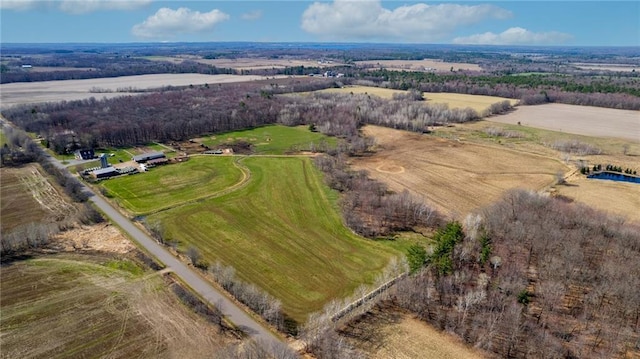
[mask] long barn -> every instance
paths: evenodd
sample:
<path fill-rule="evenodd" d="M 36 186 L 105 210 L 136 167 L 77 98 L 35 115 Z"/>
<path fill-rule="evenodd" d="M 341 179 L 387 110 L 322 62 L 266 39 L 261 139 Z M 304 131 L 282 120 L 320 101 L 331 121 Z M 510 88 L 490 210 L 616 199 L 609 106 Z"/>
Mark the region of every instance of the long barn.
<path fill-rule="evenodd" d="M 132 160 L 138 163 L 144 163 L 148 161 L 156 159 L 165 158 L 165 154 L 161 152 L 149 152 L 143 154 L 137 155 L 132 157 Z"/>

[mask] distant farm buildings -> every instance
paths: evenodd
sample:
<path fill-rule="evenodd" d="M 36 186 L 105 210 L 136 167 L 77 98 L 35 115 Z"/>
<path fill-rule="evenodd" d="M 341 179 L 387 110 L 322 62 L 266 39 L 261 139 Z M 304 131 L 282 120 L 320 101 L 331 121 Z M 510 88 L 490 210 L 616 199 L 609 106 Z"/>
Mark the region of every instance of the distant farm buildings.
<path fill-rule="evenodd" d="M 161 152 L 149 152 L 139 155 L 134 156 L 133 155 L 132 160 L 138 163 L 145 163 L 148 161 L 159 159 L 166 158 L 165 154 Z"/>
<path fill-rule="evenodd" d="M 75 158 L 79 160 L 86 160 L 93 159 L 96 157 L 93 149 L 81 149 L 74 152 Z"/>

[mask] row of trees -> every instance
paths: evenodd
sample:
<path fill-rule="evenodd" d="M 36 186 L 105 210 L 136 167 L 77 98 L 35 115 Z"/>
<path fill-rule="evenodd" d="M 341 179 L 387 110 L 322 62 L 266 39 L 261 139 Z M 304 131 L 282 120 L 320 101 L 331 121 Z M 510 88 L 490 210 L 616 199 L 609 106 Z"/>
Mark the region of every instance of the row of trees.
<path fill-rule="evenodd" d="M 283 86 L 298 90 L 317 88 L 317 83 L 328 87 L 332 83 L 321 79 L 302 78 L 294 79 L 270 80 L 275 82 L 253 82 L 205 86 L 160 92 L 147 95 L 129 96 L 99 100 L 93 98 L 79 101 L 17 106 L 2 111 L 3 115 L 14 123 L 28 131 L 38 133 L 47 139 L 47 145 L 57 152 L 67 152 L 73 149 L 69 144 L 89 148 L 100 147 L 129 146 L 156 141 L 181 141 L 203 134 L 229 131 L 275 123 L 279 113 L 284 104 L 291 102 L 289 98 L 281 96 L 273 96 L 262 87 Z"/>
<path fill-rule="evenodd" d="M 6 141 L 0 150 L 2 161 L 2 167 L 9 166 L 18 166 L 37 161 L 45 171 L 53 178 L 69 197 L 72 201 L 76 202 L 75 211 L 69 217 L 57 218 L 52 222 L 28 223 L 17 227 L 7 232 L 3 232 L 0 238 L 0 254 L 7 255 L 15 255 L 30 249 L 46 246 L 57 233 L 73 227 L 78 223 L 87 224 L 103 222 L 103 216 L 93 207 L 87 201 L 89 197 L 82 184 L 65 169 L 58 168 L 49 161 L 49 157 L 45 154 L 41 147 L 34 143 L 24 131 L 7 126 L 3 130 Z"/>
<path fill-rule="evenodd" d="M 541 75 L 522 76 L 477 74 L 444 74 L 413 72 L 404 72 L 380 70 L 359 75 L 361 79 L 370 81 L 378 86 L 397 89 L 406 89 L 413 88 L 425 92 L 445 92 L 496 96 L 517 99 L 524 105 L 531 105 L 552 102 L 634 110 L 640 109 L 640 81 L 636 78 L 612 78 L 604 81 L 601 76 L 591 76 Z"/>
<path fill-rule="evenodd" d="M 369 178 L 366 171 L 356 171 L 350 170 L 344 153 L 336 153 L 332 156 L 328 155 L 319 156 L 314 159 L 316 165 L 325 175 L 325 179 L 330 187 L 343 193 L 340 201 L 345 222 L 347 226 L 360 235 L 371 238 L 390 235 L 394 232 L 434 226 L 439 224 L 442 218 L 437 211 L 406 191 L 399 193 L 393 193 L 382 183 Z"/>

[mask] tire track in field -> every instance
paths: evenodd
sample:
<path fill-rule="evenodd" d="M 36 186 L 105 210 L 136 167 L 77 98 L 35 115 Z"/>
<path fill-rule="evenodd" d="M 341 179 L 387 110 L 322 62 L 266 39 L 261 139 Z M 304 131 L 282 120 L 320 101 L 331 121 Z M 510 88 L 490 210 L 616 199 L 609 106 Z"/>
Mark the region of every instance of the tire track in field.
<path fill-rule="evenodd" d="M 251 178 L 251 171 L 245 166 L 240 162 L 247 157 L 237 157 L 233 162 L 234 166 L 240 170 L 242 174 L 242 178 L 236 183 L 222 190 L 209 194 L 205 196 L 199 197 L 178 203 L 177 204 L 159 209 L 158 210 L 146 213 L 145 216 L 148 216 L 162 212 L 172 209 L 181 207 L 190 204 L 206 200 L 208 199 L 220 197 L 238 190 L 246 186 L 249 182 Z"/>

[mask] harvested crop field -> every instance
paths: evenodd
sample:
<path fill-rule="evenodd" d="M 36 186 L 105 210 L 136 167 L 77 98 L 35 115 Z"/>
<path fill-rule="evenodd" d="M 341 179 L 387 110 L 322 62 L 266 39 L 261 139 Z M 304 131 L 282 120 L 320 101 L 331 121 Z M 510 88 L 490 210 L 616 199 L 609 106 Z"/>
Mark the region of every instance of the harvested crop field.
<path fill-rule="evenodd" d="M 270 69 L 276 68 L 281 69 L 289 67 L 297 67 L 301 66 L 308 67 L 318 67 L 337 66 L 342 64 L 331 61 L 333 62 L 320 62 L 312 60 L 288 59 L 251 58 L 247 58 L 227 59 L 222 58 L 218 59 L 191 59 L 197 62 L 216 66 L 222 68 L 230 68 L 238 70 L 247 70 Z"/>
<path fill-rule="evenodd" d="M 342 333 L 350 343 L 367 354 L 367 358 L 376 359 L 382 359 L 393 358 L 398 359 L 427 358 L 450 359 L 476 359 L 486 357 L 481 351 L 468 347 L 454 336 L 439 331 L 426 323 L 414 318 L 409 314 L 393 308 L 387 308 L 383 310 L 377 308 L 342 329 Z"/>
<path fill-rule="evenodd" d="M 640 111 L 623 110 L 584 106 L 560 104 L 546 104 L 534 106 L 520 106 L 517 110 L 507 114 L 492 117 L 490 121 L 511 124 L 516 124 L 520 121 L 521 125 L 575 134 L 598 137 L 611 137 L 625 139 L 640 142 Z"/>
<path fill-rule="evenodd" d="M 182 86 L 251 81 L 267 79 L 263 76 L 247 75 L 248 76 L 232 75 L 177 74 L 153 74 L 149 75 L 125 76 L 119 77 L 91 79 L 51 81 L 3 84 L 0 96 L 0 101 L 4 107 L 18 104 L 77 100 L 93 97 L 100 99 L 104 97 L 108 98 L 126 95 L 139 94 L 138 92 L 128 92 L 128 89 L 151 89 L 166 86 Z M 93 90 L 99 89 L 100 92 L 90 92 Z"/>
<path fill-rule="evenodd" d="M 425 104 L 445 104 L 452 108 L 465 108 L 470 107 L 480 113 L 485 110 L 491 105 L 508 99 L 514 106 L 517 101 L 505 98 L 492 96 L 460 94 L 454 93 L 430 93 L 424 92 Z M 404 93 L 405 91 L 378 87 L 358 86 L 348 86 L 340 88 L 331 88 L 318 91 L 323 93 L 370 94 L 386 99 L 393 99 L 393 94 L 400 93 Z"/>
<path fill-rule="evenodd" d="M 173 293 L 170 286 L 160 274 L 146 271 L 133 261 L 125 258 L 115 259 L 111 256 L 99 254 L 52 254 L 36 256 L 30 259 L 3 264 L 0 297 L 2 313 L 0 344 L 3 358 L 68 358 L 99 357 L 122 358 L 142 357 L 169 358 L 181 357 L 198 358 L 210 357 L 215 351 L 233 341 L 188 308 Z"/>
<path fill-rule="evenodd" d="M 55 187 L 42 174 L 42 169 L 36 163 L 17 168 L 0 168 L 0 188 L 1 200 L 0 207 L 2 232 L 8 231 L 18 226 L 34 222 L 54 222 L 78 211 L 75 207 L 67 202 L 65 195 L 61 195 Z"/>
<path fill-rule="evenodd" d="M 421 60 L 378 60 L 356 61 L 356 65 L 373 65 L 373 68 L 379 69 L 381 67 L 389 70 L 406 71 L 427 71 L 450 72 L 452 67 L 454 71 L 463 70 L 481 71 L 482 70 L 480 66 L 476 64 L 465 63 L 447 62 L 436 60 L 425 59 Z"/>
<path fill-rule="evenodd" d="M 391 190 L 399 192 L 406 189 L 421 198 L 441 211 L 457 218 L 463 218 L 467 213 L 492 203 L 501 197 L 506 190 L 520 188 L 539 190 L 554 183 L 556 174 L 565 172 L 569 169 L 559 161 L 546 157 L 512 150 L 496 145 L 487 145 L 463 142 L 403 131 L 374 126 L 366 126 L 363 131 L 366 135 L 375 137 L 378 145 L 377 152 L 371 156 L 353 159 L 353 168 L 367 170 L 371 177 L 386 183 Z"/>

